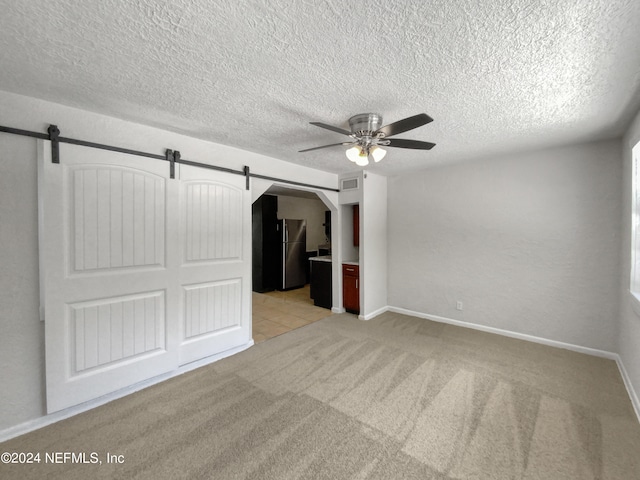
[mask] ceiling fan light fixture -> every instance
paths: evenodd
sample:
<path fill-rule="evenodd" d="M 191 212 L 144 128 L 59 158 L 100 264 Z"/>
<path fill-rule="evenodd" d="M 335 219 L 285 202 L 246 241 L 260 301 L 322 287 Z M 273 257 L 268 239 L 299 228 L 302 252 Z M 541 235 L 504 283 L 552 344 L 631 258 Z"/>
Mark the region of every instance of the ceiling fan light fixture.
<path fill-rule="evenodd" d="M 386 154 L 386 150 L 380 147 L 376 146 L 375 146 L 370 149 L 370 153 L 376 163 L 380 161 L 384 158 Z"/>
<path fill-rule="evenodd" d="M 382 127 L 382 116 L 374 113 L 353 115 L 349 120 L 349 130 L 318 122 L 309 122 L 313 125 L 345 135 L 350 137 L 351 141 L 338 143 L 300 150 L 299 152 L 306 152 L 314 150 L 342 145 L 351 145 L 346 151 L 347 158 L 359 166 L 366 166 L 370 163 L 369 154 L 376 163 L 382 160 L 386 155 L 386 149 L 381 146 L 419 150 L 429 150 L 435 147 L 435 143 L 405 139 L 388 139 L 388 138 L 430 123 L 433 119 L 424 113 L 405 118 Z"/>
<path fill-rule="evenodd" d="M 353 162 L 357 162 L 362 152 L 362 151 L 359 146 L 354 146 L 346 150 L 346 155 L 349 160 Z"/>
<path fill-rule="evenodd" d="M 369 163 L 368 157 L 368 153 L 367 151 L 363 149 L 358 156 L 355 162 L 357 166 L 367 166 Z"/>

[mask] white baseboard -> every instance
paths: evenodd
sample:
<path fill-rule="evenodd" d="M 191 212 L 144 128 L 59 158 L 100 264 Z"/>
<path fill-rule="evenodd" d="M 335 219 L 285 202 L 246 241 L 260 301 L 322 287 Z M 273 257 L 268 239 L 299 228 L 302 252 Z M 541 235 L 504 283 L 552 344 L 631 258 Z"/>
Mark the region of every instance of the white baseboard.
<path fill-rule="evenodd" d="M 361 320 L 369 320 L 379 315 L 388 311 L 390 307 L 386 306 L 383 307 L 368 314 L 364 315 L 360 315 L 357 317 Z"/>
<path fill-rule="evenodd" d="M 535 336 L 488 326 L 481 325 L 434 315 L 426 314 L 397 307 L 389 307 L 389 311 L 431 320 L 436 322 L 449 324 L 500 335 L 564 349 L 570 350 L 595 356 L 616 360 L 617 354 L 610 352 L 557 341 Z"/>
<path fill-rule="evenodd" d="M 247 343 L 231 349 L 182 366 L 175 370 L 141 382 L 90 401 L 19 424 L 0 431 L 0 443 L 16 437 L 58 422 L 108 403 L 169 379 L 183 374 L 240 352 L 254 345 L 253 338 Z"/>
<path fill-rule="evenodd" d="M 634 409 L 639 422 L 640 422 L 640 400 L 632 384 L 629 376 L 624 365 L 620 356 L 616 353 L 616 361 L 624 383 L 628 393 L 631 400 L 632 405 Z"/>
<path fill-rule="evenodd" d="M 427 314 L 398 307 L 389 306 L 388 311 L 407 315 L 434 321 L 496 334 L 527 341 L 595 356 L 610 359 L 615 361 L 619 369 L 633 407 L 640 423 L 640 401 L 632 384 L 629 376 L 620 357 L 617 353 L 591 348 L 530 335 L 497 328 L 462 321 L 434 315 Z"/>

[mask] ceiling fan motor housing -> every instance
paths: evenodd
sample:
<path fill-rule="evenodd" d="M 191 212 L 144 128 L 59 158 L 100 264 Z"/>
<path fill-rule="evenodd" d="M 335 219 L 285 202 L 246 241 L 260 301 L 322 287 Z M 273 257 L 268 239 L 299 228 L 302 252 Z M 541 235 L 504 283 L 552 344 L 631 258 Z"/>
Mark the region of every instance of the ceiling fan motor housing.
<path fill-rule="evenodd" d="M 363 135 L 370 136 L 382 126 L 382 116 L 374 113 L 366 113 L 364 114 L 360 114 L 350 117 L 349 122 L 351 132 L 359 136 Z"/>

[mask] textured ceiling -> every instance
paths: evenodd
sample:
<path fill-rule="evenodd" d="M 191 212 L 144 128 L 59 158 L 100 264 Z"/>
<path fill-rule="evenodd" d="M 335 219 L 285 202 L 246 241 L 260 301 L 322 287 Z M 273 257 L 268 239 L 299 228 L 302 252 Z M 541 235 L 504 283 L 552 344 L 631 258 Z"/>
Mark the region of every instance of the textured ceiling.
<path fill-rule="evenodd" d="M 314 120 L 346 128 L 349 116 L 366 112 L 381 113 L 385 124 L 425 111 L 435 122 L 397 137 L 438 143 L 430 152 L 390 148 L 386 159 L 368 169 L 384 176 L 482 156 L 618 136 L 640 106 L 640 2 L 636 0 L 450 0 L 410 1 L 398 0 L 326 1 L 132 0 L 0 0 L 0 90 L 23 94 L 163 128 L 328 171 L 343 172 L 357 168 L 344 157 L 344 146 L 299 154 L 300 149 L 343 141 L 348 138 L 308 124 Z"/>

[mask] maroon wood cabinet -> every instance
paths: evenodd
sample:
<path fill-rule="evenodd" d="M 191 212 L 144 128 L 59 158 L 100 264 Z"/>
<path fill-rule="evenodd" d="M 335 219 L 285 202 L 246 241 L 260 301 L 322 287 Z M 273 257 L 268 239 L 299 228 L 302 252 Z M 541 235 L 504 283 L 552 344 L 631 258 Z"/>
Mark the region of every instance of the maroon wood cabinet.
<path fill-rule="evenodd" d="M 342 268 L 343 270 L 343 307 L 349 312 L 359 314 L 360 310 L 359 297 L 359 265 L 343 264 Z"/>

